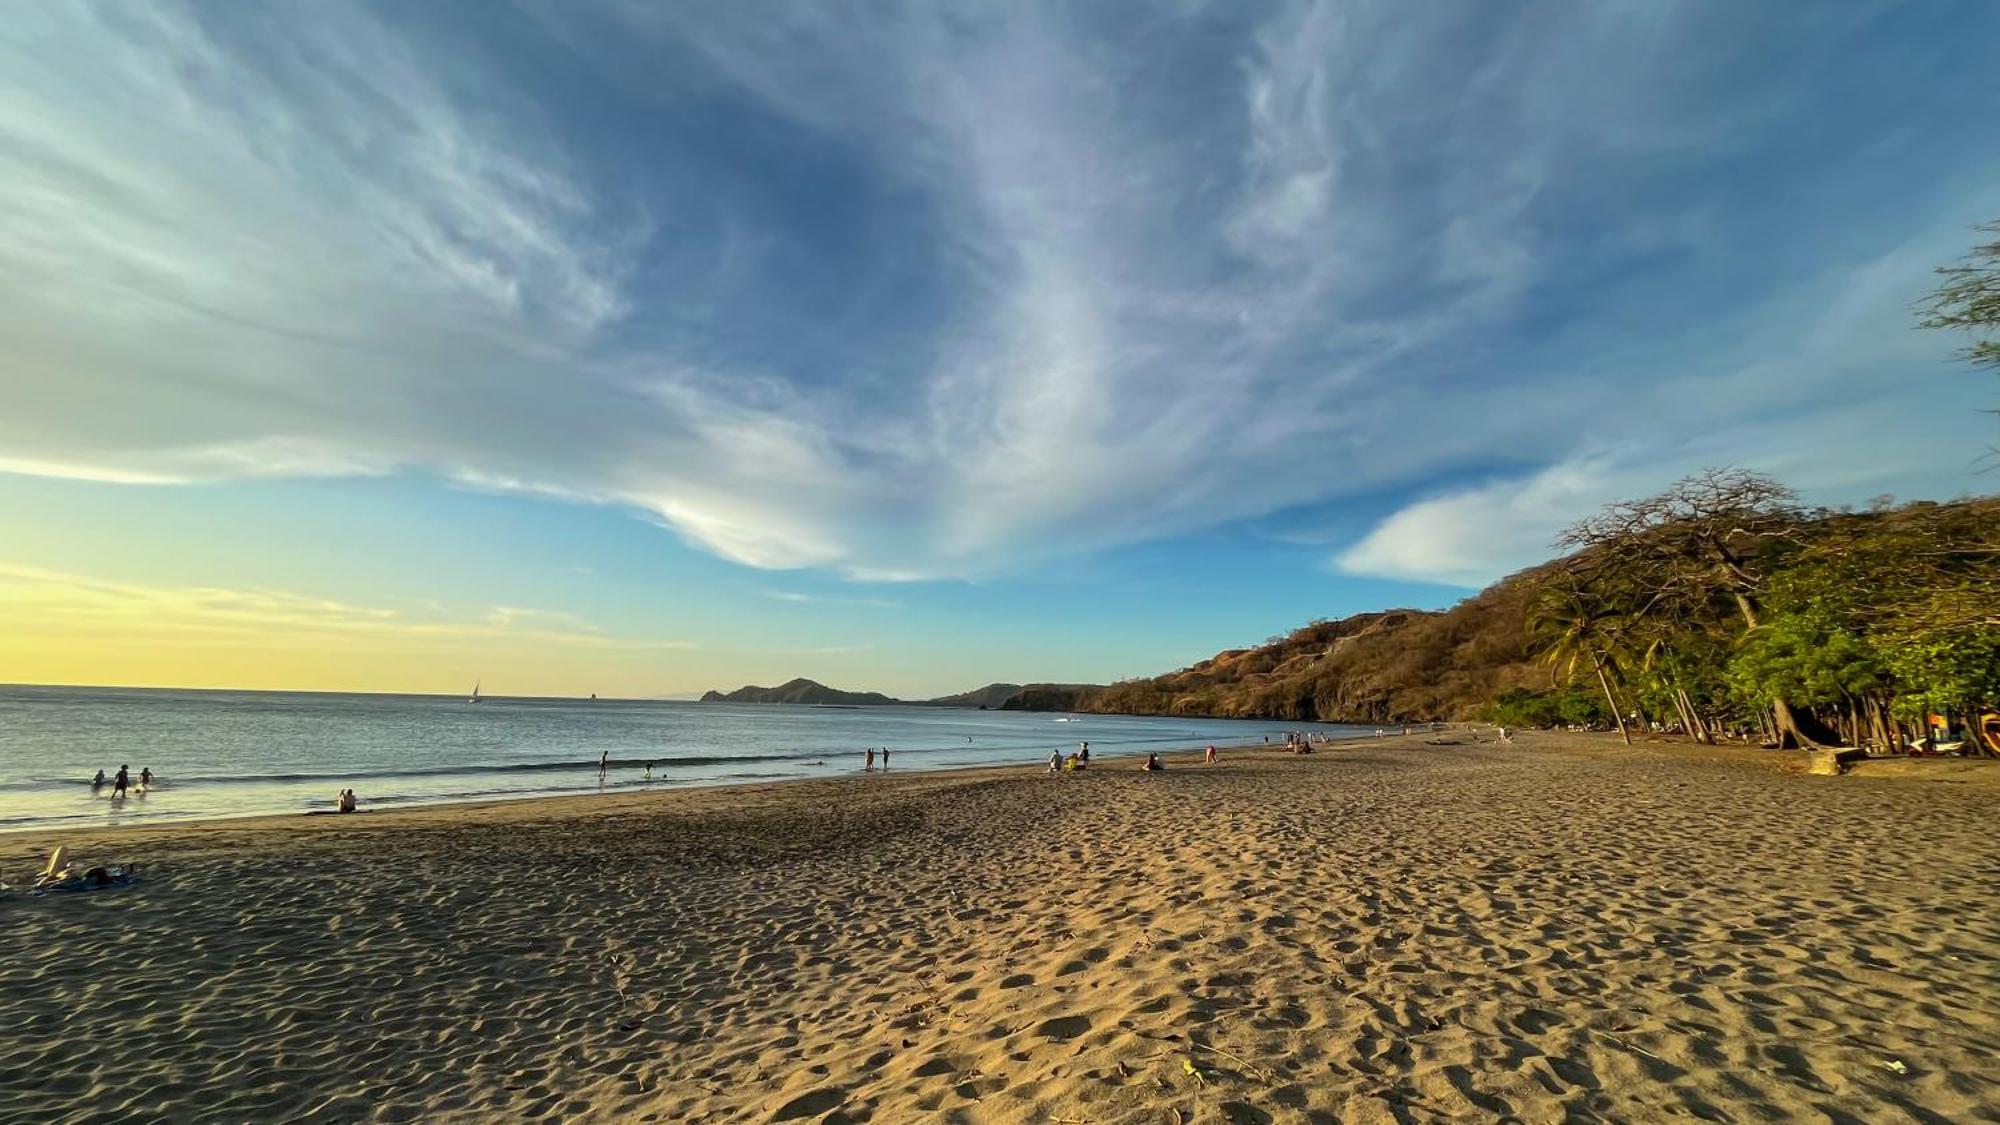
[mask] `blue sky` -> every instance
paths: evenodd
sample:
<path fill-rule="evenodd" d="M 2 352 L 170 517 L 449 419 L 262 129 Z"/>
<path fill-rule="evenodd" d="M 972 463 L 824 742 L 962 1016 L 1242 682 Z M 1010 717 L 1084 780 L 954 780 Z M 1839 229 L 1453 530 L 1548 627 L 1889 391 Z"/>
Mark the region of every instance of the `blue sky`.
<path fill-rule="evenodd" d="M 450 636 L 394 684 L 439 691 L 499 663 L 524 691 L 676 692 L 798 675 L 919 696 L 1006 678 L 1093 679 L 1161 671 L 1317 617 L 1395 605 L 1441 605 L 1546 554 L 1557 529 L 1600 504 L 1716 463 L 1768 469 L 1820 503 L 1991 491 L 1992 381 L 1952 361 L 1953 339 L 1912 329 L 1911 305 L 2000 209 L 2000 91 L 1989 75 L 2000 10 L 1988 4 L 673 4 L 190 4 L 18 5 L 0 37 L 0 567 L 53 631 L 107 591 L 199 629 L 205 604 L 367 633 L 373 646 Z M 385 679 L 271 656 L 263 686 L 381 686 Z M 80 675 L 115 634 L 100 628 L 61 674 Z"/>

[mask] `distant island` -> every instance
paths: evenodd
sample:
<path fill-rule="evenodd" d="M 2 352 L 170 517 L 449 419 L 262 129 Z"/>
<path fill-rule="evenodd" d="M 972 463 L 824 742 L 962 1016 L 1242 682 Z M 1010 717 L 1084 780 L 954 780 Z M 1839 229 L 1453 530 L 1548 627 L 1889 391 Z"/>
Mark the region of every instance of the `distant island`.
<path fill-rule="evenodd" d="M 830 687 L 808 678 L 795 678 L 775 687 L 748 685 L 727 693 L 711 690 L 702 695 L 698 701 L 761 704 L 876 706 L 885 705 L 959 707 L 989 710 L 1065 710 L 1063 704 L 1083 694 L 1102 690 L 1102 685 L 993 683 L 965 692 L 924 700 L 902 700 L 875 692 L 853 692 Z"/>
<path fill-rule="evenodd" d="M 728 693 L 711 690 L 700 697 L 700 702 L 812 705 L 894 705 L 900 701 L 880 693 L 842 691 L 805 678 L 795 678 L 775 687 L 748 685 Z"/>

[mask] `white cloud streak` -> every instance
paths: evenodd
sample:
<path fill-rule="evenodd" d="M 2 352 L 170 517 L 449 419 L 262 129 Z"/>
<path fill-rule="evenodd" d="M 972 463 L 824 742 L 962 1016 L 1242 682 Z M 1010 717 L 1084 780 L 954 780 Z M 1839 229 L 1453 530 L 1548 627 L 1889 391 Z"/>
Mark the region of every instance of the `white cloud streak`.
<path fill-rule="evenodd" d="M 706 550 L 758 568 L 822 567 L 876 581 L 994 574 L 1050 558 L 1484 470 L 1487 483 L 1416 501 L 1341 558 L 1352 572 L 1470 582 L 1523 553 L 1534 514 L 1594 503 L 1603 478 L 1638 487 L 1703 446 L 1679 435 L 1730 433 L 1827 488 L 1954 476 L 1947 456 L 1899 455 L 1892 474 L 1826 464 L 1810 431 L 1777 423 L 1832 401 L 1862 402 L 1862 355 L 1893 371 L 1927 370 L 1941 348 L 1900 330 L 1929 262 L 1976 213 L 1932 206 L 1925 226 L 1836 240 L 1740 314 L 1825 335 L 1734 333 L 1693 306 L 1656 355 L 1635 354 L 1617 319 L 1642 303 L 1544 291 L 1656 256 L 1724 259 L 1716 202 L 1631 202 L 1635 169 L 1751 150 L 1811 76 L 1773 78 L 1757 112 L 1717 114 L 1689 57 L 1723 59 L 1705 9 L 1373 5 L 1324 2 L 1245 12 L 1192 6 L 1094 26 L 1090 8 L 570 7 L 536 9 L 545 48 L 594 75 L 589 97 L 616 102 L 619 127 L 476 34 L 427 35 L 339 3 L 276 11 L 199 5 L 24 5 L 0 30 L 0 471 L 132 483 L 428 472 L 465 485 L 637 508 Z M 844 321 L 897 303 L 818 306 L 794 294 L 790 254 L 825 232 L 670 172 L 701 159 L 706 129 L 755 149 L 761 128 L 902 203 L 868 247 L 899 247 L 936 309 L 870 330 Z M 726 327 L 753 311 L 799 333 L 850 331 L 864 343 L 836 357 Z M 888 270 L 842 278 L 841 299 L 890 283 Z M 775 185 L 794 173 L 781 159 L 754 170 Z M 821 224 L 850 223 L 828 192 Z M 1835 289 L 1837 317 L 1805 299 Z M 642 150 L 655 127 L 682 139 Z"/>

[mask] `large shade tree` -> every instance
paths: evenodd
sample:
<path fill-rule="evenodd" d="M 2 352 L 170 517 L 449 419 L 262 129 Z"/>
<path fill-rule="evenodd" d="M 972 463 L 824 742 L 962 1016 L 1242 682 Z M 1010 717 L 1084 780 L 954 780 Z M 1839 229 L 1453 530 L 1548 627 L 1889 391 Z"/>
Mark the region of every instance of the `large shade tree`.
<path fill-rule="evenodd" d="M 1671 605 L 1699 605 L 1721 599 L 1734 608 L 1743 635 L 1764 625 L 1760 599 L 1763 586 L 1779 562 L 1796 548 L 1804 516 L 1792 491 L 1768 477 L 1746 470 L 1716 467 L 1685 478 L 1655 496 L 1615 503 L 1570 528 L 1558 542 L 1594 564 L 1607 579 L 1626 588 L 1650 588 L 1644 601 L 1629 612 L 1636 621 L 1650 618 Z M 1822 746 L 1835 736 L 1808 716 L 1796 712 L 1786 695 L 1773 692 L 1766 700 L 1781 745 Z"/>

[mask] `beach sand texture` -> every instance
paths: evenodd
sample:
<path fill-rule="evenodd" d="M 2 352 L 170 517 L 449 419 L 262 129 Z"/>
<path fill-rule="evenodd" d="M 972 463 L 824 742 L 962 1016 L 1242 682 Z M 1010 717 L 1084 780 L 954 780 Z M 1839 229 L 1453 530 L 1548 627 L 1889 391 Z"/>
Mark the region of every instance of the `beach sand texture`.
<path fill-rule="evenodd" d="M 1123 761 L 1061 778 L 1020 770 L 889 777 L 65 837 L 82 859 L 149 863 L 142 886 L 0 904 L 0 1121 L 642 1120 L 1072 1122 L 1562 1120 L 2000 1121 L 2000 792 L 1979 786 L 1791 776 L 1765 756 L 1532 734 L 1507 747 L 1371 740 L 1298 758 L 1264 750 L 1145 776 Z M 0 837 L 0 868 L 18 887 L 48 838 Z"/>

